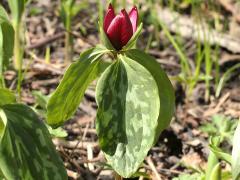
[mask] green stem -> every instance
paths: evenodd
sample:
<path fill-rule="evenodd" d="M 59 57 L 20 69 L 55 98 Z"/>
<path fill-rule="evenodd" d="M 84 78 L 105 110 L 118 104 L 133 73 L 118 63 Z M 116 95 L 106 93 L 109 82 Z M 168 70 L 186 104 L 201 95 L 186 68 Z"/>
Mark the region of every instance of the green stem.
<path fill-rule="evenodd" d="M 206 70 L 205 74 L 206 78 L 205 76 L 205 83 L 206 87 L 205 92 L 205 101 L 207 102 L 209 101 L 210 93 L 210 79 L 212 68 L 211 55 L 211 51 L 210 46 L 208 42 L 205 42 L 205 48 L 204 46 L 205 50 L 205 72 Z"/>
<path fill-rule="evenodd" d="M 3 61 L 1 56 L 0 58 L 0 88 L 4 88 L 5 86 L 4 76 L 3 71 Z"/>
<path fill-rule="evenodd" d="M 110 2 L 115 10 L 117 6 L 117 0 L 109 0 L 109 4 Z M 102 2 L 101 1 L 101 3 L 102 3 Z"/>
<path fill-rule="evenodd" d="M 15 34 L 14 39 L 14 67 L 17 71 L 18 70 L 22 68 L 22 49 L 21 45 L 20 32 L 20 26 L 21 28 L 20 22 L 13 23 L 14 25 Z"/>
<path fill-rule="evenodd" d="M 219 46 L 216 46 L 214 54 L 214 58 L 215 68 L 215 91 L 217 88 L 217 84 L 219 83 L 220 77 L 220 71 L 219 58 L 219 54 L 220 50 L 219 52 Z"/>
<path fill-rule="evenodd" d="M 103 5 L 101 1 L 102 0 L 98 0 L 98 7 L 99 21 L 100 25 L 104 24 L 103 23 L 104 15 Z"/>
<path fill-rule="evenodd" d="M 69 64 L 71 62 L 72 58 L 72 55 L 73 51 L 72 53 L 73 45 L 72 41 L 71 28 L 71 16 L 69 15 L 67 15 L 66 25 L 65 40 L 65 64 Z"/>
<path fill-rule="evenodd" d="M 17 22 L 13 23 L 14 28 L 15 32 L 14 41 L 14 61 L 13 59 L 14 67 L 17 71 L 18 69 L 18 74 L 17 91 L 19 100 L 21 100 L 21 91 L 22 75 L 22 55 L 23 50 L 21 40 L 21 29 L 21 25 L 20 21 L 15 21 Z"/>
<path fill-rule="evenodd" d="M 122 4 L 123 8 L 126 8 L 126 0 L 122 0 Z"/>
<path fill-rule="evenodd" d="M 18 72 L 18 79 L 17 86 L 18 100 L 21 101 L 21 91 L 22 77 L 22 69 L 19 69 Z"/>
<path fill-rule="evenodd" d="M 1 88 L 5 88 L 5 84 L 4 75 L 2 73 L 0 78 L 1 82 L 0 86 Z"/>

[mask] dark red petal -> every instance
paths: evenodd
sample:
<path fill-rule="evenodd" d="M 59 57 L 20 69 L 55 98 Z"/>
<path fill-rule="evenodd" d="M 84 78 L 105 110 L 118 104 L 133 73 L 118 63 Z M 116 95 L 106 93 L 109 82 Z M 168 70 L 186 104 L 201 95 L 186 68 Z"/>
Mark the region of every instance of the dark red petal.
<path fill-rule="evenodd" d="M 112 21 L 109 26 L 106 32 L 107 35 L 113 46 L 118 50 L 120 50 L 122 48 L 121 41 L 121 28 L 123 17 L 119 15 L 117 15 Z"/>
<path fill-rule="evenodd" d="M 111 4 L 110 3 L 106 14 L 104 18 L 104 22 L 103 25 L 105 33 L 106 33 L 109 26 L 112 21 L 115 17 L 115 13 L 113 8 Z"/>
<path fill-rule="evenodd" d="M 127 13 L 125 9 L 123 9 L 120 14 L 121 18 L 122 16 L 122 21 L 120 34 L 121 42 L 122 47 L 127 44 L 130 39 L 131 38 L 133 34 L 133 30 L 131 22 Z"/>
<path fill-rule="evenodd" d="M 136 6 L 134 6 L 129 13 L 129 17 L 132 25 L 133 31 L 134 32 L 135 32 L 137 28 L 138 16 L 138 11 Z"/>

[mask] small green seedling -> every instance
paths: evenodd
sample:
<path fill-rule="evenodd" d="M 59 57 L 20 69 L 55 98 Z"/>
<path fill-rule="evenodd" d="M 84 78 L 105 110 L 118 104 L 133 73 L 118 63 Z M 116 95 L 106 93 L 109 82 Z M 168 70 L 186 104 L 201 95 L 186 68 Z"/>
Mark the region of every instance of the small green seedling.
<path fill-rule="evenodd" d="M 76 3 L 76 0 L 61 0 L 61 12 L 60 10 L 62 21 L 63 21 L 66 32 L 65 35 L 65 63 L 70 63 L 72 59 L 73 49 L 73 39 L 71 29 L 72 24 L 72 20 L 80 11 L 88 6 L 88 2 L 87 1 L 83 1 L 80 3 Z"/>
<path fill-rule="evenodd" d="M 0 6 L 0 88 L 6 87 L 5 86 L 4 78 L 3 76 L 4 70 L 8 67 L 10 59 L 11 58 L 13 54 L 14 38 L 14 30 L 13 28 L 6 12 L 2 6 Z"/>
<path fill-rule="evenodd" d="M 22 32 L 22 18 L 24 14 L 25 7 L 28 1 L 29 0 L 8 0 L 8 3 L 11 11 L 12 23 L 15 31 L 14 44 L 14 68 L 17 70 L 21 70 L 22 66 L 23 50 L 23 41 L 22 37 L 24 37 L 23 33 Z"/>

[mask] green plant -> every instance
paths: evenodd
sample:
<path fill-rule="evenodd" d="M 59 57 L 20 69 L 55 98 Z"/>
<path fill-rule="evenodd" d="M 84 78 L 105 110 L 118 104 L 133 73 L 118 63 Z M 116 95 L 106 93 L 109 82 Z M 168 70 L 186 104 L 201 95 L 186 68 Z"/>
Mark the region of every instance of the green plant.
<path fill-rule="evenodd" d="M 215 126 L 210 126 L 210 123 L 202 128 L 205 132 L 209 132 L 211 136 L 209 139 L 209 146 L 210 152 L 208 158 L 207 168 L 206 168 L 205 172 L 199 171 L 191 175 L 185 174 L 181 175 L 177 178 L 173 180 L 182 180 L 194 178 L 198 179 L 211 180 L 230 180 L 228 179 L 239 180 L 240 178 L 240 148 L 239 144 L 240 130 L 240 122 L 235 121 L 235 123 L 230 123 L 226 121 L 230 121 L 223 118 L 219 118 L 222 116 L 218 116 L 215 121 Z M 226 140 L 225 137 L 230 138 L 231 136 L 231 141 L 226 141 L 233 146 L 232 153 L 226 151 L 221 148 L 221 144 Z M 231 166 L 231 171 L 227 170 L 223 170 L 221 166 L 221 162 L 225 162 Z M 219 132 L 217 132 L 217 128 L 220 128 L 221 122 L 219 121 L 223 121 L 223 126 Z M 230 134 L 227 137 L 226 134 Z"/>
<path fill-rule="evenodd" d="M 215 77 L 215 81 L 218 82 L 219 74 L 218 54 L 219 50 L 218 46 L 214 47 L 211 46 L 208 41 L 210 34 L 204 34 L 204 42 L 202 43 L 199 38 L 196 43 L 197 51 L 196 55 L 193 60 L 194 63 L 192 67 L 191 60 L 188 56 L 186 51 L 182 42 L 182 38 L 178 33 L 178 32 L 174 35 L 170 32 L 167 26 L 158 17 L 158 13 L 157 13 L 160 2 L 156 1 L 149 0 L 148 3 L 149 3 L 150 21 L 154 25 L 155 33 L 155 38 L 159 44 L 159 27 L 161 27 L 164 33 L 176 51 L 179 58 L 181 67 L 181 71 L 179 75 L 172 78 L 181 82 L 186 90 L 187 98 L 191 98 L 192 92 L 194 88 L 199 81 L 205 81 L 205 101 L 208 101 L 210 96 L 210 86 L 212 81 Z M 191 8 L 192 14 L 198 21 L 197 27 L 198 25 L 200 30 L 202 21 L 201 16 L 199 13 L 200 5 L 204 3 L 203 1 L 191 1 L 182 1 L 178 2 L 174 1 L 170 1 L 169 3 L 165 3 L 172 9 L 179 9 L 177 7 L 181 7 L 181 4 L 186 4 L 183 6 L 190 6 Z M 212 74 L 214 71 L 216 75 L 213 79 Z M 200 71 L 204 64 L 204 69 L 203 72 Z M 212 63 L 215 59 L 215 64 Z M 214 51 L 214 56 L 212 55 Z"/>
<path fill-rule="evenodd" d="M 13 60 L 13 64 L 15 69 L 18 70 L 18 75 L 17 88 L 19 99 L 21 99 L 21 85 L 23 77 L 22 73 L 22 69 L 24 50 L 24 39 L 23 27 L 22 18 L 24 14 L 25 7 L 28 2 L 28 0 L 8 0 L 8 3 L 11 11 L 12 23 L 15 32 L 14 35 L 14 48 L 13 53 L 14 57 Z"/>
<path fill-rule="evenodd" d="M 12 21 L 13 26 L 15 31 L 14 44 L 14 66 L 16 70 L 20 70 L 20 72 L 22 67 L 23 49 L 23 45 L 24 47 L 22 36 L 23 38 L 22 27 L 22 18 L 24 13 L 25 7 L 28 1 L 29 0 L 8 0 L 8 3 L 11 11 Z"/>
<path fill-rule="evenodd" d="M 51 137 L 46 126 L 38 117 L 32 109 L 26 105 L 17 103 L 15 95 L 8 89 L 0 87 L 0 164 L 0 175 L 1 179 L 27 179 L 32 180 L 37 178 L 40 179 L 54 179 L 56 180 L 67 179 L 67 174 L 62 161 L 55 149 L 51 139 Z M 0 54 L 1 74 L 2 84 L 4 78 L 2 72 L 7 65 L 10 57 L 12 56 L 14 40 L 14 30 L 8 20 L 7 14 L 4 9 L 0 5 Z M 63 133 L 57 132 L 52 132 L 58 135 L 63 135 Z"/>
<path fill-rule="evenodd" d="M 96 99 L 98 107 L 96 123 L 96 128 L 99 139 L 100 146 L 103 151 L 108 162 L 117 173 L 116 178 L 127 177 L 131 177 L 137 171 L 148 151 L 157 140 L 160 133 L 169 125 L 174 109 L 174 92 L 171 84 L 167 76 L 161 68 L 154 58 L 137 49 L 132 49 L 142 29 L 142 23 L 137 27 L 138 15 L 136 6 L 128 13 L 123 9 L 119 15 L 116 15 L 112 6 L 110 5 L 105 16 L 103 24 L 100 24 L 100 33 L 102 41 L 105 46 L 99 45 L 86 51 L 81 54 L 79 60 L 70 65 L 65 74 L 61 82 L 47 104 L 47 123 L 53 127 L 59 127 L 66 121 L 71 118 L 79 105 L 86 89 L 93 80 L 100 76 L 96 89 Z M 104 54 L 112 58 L 111 64 L 106 68 L 102 68 L 104 64 Z"/>
<path fill-rule="evenodd" d="M 171 180 L 204 180 L 204 176 L 198 173 L 194 173 L 194 174 L 189 175 L 191 174 L 182 174 L 177 177 L 176 177 Z"/>
<path fill-rule="evenodd" d="M 237 64 L 228 69 L 223 75 L 220 79 L 217 85 L 216 92 L 215 96 L 218 97 L 220 96 L 221 91 L 224 86 L 226 82 L 230 77 L 233 72 L 238 69 L 240 69 L 240 63 L 237 63 Z"/>
<path fill-rule="evenodd" d="M 205 123 L 200 127 L 200 131 L 201 130 L 211 136 L 217 136 L 221 137 L 221 139 L 226 141 L 230 144 L 232 144 L 232 140 L 234 132 L 237 126 L 237 121 L 234 119 L 232 119 L 222 115 L 214 115 L 211 120 L 211 121 Z"/>
<path fill-rule="evenodd" d="M 80 11 L 88 6 L 88 5 L 87 1 L 83 1 L 80 3 L 76 3 L 76 0 L 61 0 L 61 17 L 66 31 L 65 36 L 65 63 L 68 63 L 72 61 L 73 47 L 73 41 L 71 28 L 72 24 L 72 20 L 79 12 Z"/>
<path fill-rule="evenodd" d="M 8 16 L 6 12 L 2 6 L 0 6 L 0 88 L 6 87 L 5 86 L 4 77 L 3 75 L 4 71 L 7 67 L 9 63 L 9 61 L 13 54 L 14 38 L 14 30 L 8 18 Z"/>

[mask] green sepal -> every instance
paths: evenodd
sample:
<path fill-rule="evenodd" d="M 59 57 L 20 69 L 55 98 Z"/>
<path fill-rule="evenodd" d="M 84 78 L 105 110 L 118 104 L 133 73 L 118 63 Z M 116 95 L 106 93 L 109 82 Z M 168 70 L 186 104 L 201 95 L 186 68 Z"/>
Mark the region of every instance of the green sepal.
<path fill-rule="evenodd" d="M 126 45 L 121 49 L 121 51 L 125 51 L 130 49 L 135 45 L 137 40 L 141 33 L 143 26 L 142 22 L 138 27 L 136 32 L 133 35 Z M 100 38 L 102 42 L 108 49 L 112 51 L 116 51 L 116 49 L 115 49 L 105 33 L 101 24 L 99 24 Z"/>
<path fill-rule="evenodd" d="M 158 118 L 158 126 L 156 130 L 154 143 L 156 143 L 160 134 L 163 130 L 169 126 L 172 117 L 175 109 L 175 99 L 174 90 L 172 85 L 169 79 L 166 74 L 162 69 L 160 65 L 156 60 L 156 59 L 149 55 L 139 50 L 135 49 L 133 49 L 126 51 L 126 55 L 133 60 L 140 64 L 148 70 L 156 81 L 158 88 L 160 104 L 160 112 Z"/>
<path fill-rule="evenodd" d="M 50 98 L 47 105 L 47 123 L 54 128 L 59 126 L 63 124 L 66 120 L 70 119 L 77 109 L 84 94 L 89 84 L 98 76 L 100 71 L 99 68 L 101 62 L 99 60 L 101 56 L 105 53 L 110 51 L 101 46 L 97 46 L 86 51 L 81 54 L 79 59 L 75 62 L 70 65 L 56 90 Z"/>
<path fill-rule="evenodd" d="M 126 45 L 122 48 L 122 51 L 125 51 L 130 49 L 135 45 L 137 40 L 141 33 L 143 27 L 143 23 L 142 23 L 138 26 L 137 30 L 133 35 Z"/>
<path fill-rule="evenodd" d="M 1 107 L 0 112 L 0 120 L 1 124 L 0 133 L 0 167 L 1 171 L 5 178 L 11 180 L 20 179 L 37 180 L 35 179 L 43 180 L 67 180 L 67 174 L 62 161 L 55 149 L 55 148 L 52 142 L 51 137 L 45 125 L 39 120 L 37 116 L 32 109 L 22 104 L 9 104 Z"/>
<path fill-rule="evenodd" d="M 116 51 L 112 44 L 111 43 L 103 29 L 102 25 L 100 24 L 99 23 L 100 38 L 103 45 L 108 49 L 112 51 Z"/>

